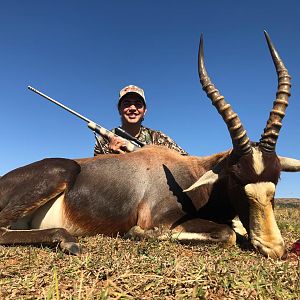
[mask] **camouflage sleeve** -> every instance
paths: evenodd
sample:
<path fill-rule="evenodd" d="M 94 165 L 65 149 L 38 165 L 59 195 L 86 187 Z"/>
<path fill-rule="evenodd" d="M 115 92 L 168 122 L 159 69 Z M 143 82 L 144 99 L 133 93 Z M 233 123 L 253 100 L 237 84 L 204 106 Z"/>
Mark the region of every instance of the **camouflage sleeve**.
<path fill-rule="evenodd" d="M 101 136 L 95 134 L 95 138 L 96 140 L 94 148 L 94 156 L 100 155 L 102 154 L 106 154 L 110 153 L 109 146 L 109 141 Z"/>
<path fill-rule="evenodd" d="M 153 144 L 158 145 L 165 146 L 178 152 L 182 155 L 188 155 L 188 153 L 182 148 L 172 139 L 168 136 L 160 131 L 153 131 L 152 134 Z"/>

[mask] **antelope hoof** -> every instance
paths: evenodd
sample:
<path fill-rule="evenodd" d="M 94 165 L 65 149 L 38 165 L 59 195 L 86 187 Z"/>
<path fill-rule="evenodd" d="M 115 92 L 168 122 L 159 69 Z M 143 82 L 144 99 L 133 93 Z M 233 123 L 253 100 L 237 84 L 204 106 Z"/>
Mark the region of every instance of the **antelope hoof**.
<path fill-rule="evenodd" d="M 79 255 L 82 254 L 82 249 L 78 243 L 72 242 L 61 242 L 60 245 L 60 249 L 61 247 L 62 251 L 75 255 Z"/>
<path fill-rule="evenodd" d="M 125 239 L 130 239 L 140 241 L 138 240 L 149 239 L 155 239 L 159 238 L 160 234 L 161 234 L 158 228 L 156 227 L 155 227 L 151 229 L 147 229 L 145 230 L 140 227 L 141 226 L 135 225 L 137 226 L 133 226 L 124 236 Z"/>
<path fill-rule="evenodd" d="M 124 239 L 139 240 L 141 240 L 143 238 L 144 234 L 145 231 L 139 226 L 137 225 L 135 226 L 134 226 L 124 235 Z"/>
<path fill-rule="evenodd" d="M 233 232 L 229 233 L 228 238 L 223 244 L 223 245 L 225 248 L 235 246 L 236 244 L 237 236 L 236 238 L 236 234 L 233 230 L 231 231 Z"/>
<path fill-rule="evenodd" d="M 224 228 L 216 233 L 212 233 L 211 236 L 216 242 L 220 242 L 222 246 L 226 248 L 229 247 L 236 245 L 236 235 L 235 231 L 230 228 L 231 227 L 228 227 Z"/>

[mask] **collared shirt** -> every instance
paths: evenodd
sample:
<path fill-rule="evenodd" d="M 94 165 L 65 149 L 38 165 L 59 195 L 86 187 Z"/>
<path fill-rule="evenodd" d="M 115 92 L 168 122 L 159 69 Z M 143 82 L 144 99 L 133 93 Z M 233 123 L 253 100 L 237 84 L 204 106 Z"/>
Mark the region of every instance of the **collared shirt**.
<path fill-rule="evenodd" d="M 178 145 L 168 136 L 160 131 L 155 130 L 142 126 L 141 127 L 140 131 L 137 137 L 136 138 L 140 141 L 144 143 L 149 145 L 152 144 L 166 147 L 175 150 L 181 154 L 182 155 L 187 155 L 189 154 Z M 94 149 L 94 156 L 101 154 L 113 153 L 114 152 L 109 149 L 109 141 L 101 136 L 96 136 L 96 143 Z M 115 132 L 115 129 L 113 129 L 112 132 Z"/>

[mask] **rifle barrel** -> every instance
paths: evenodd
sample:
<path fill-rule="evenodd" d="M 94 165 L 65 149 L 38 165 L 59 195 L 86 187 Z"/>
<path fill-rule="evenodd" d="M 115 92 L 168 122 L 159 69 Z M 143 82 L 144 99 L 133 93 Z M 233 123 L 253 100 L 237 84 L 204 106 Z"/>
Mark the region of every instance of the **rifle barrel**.
<path fill-rule="evenodd" d="M 56 100 L 48 96 L 36 89 L 30 86 L 28 86 L 28 89 L 38 94 L 48 100 L 61 107 L 67 111 L 71 113 L 85 121 L 89 123 L 93 122 L 91 120 L 87 118 L 75 111 L 69 108 L 63 104 Z"/>
<path fill-rule="evenodd" d="M 97 133 L 110 140 L 111 136 L 112 137 L 116 135 L 112 132 L 99 125 L 75 111 L 66 106 L 58 101 L 48 96 L 36 89 L 28 85 L 28 89 L 36 93 L 55 104 L 78 117 L 88 123 L 88 127 Z M 128 152 L 131 152 L 142 146 L 143 146 L 143 144 L 127 133 L 125 132 L 127 134 L 125 138 L 121 137 L 125 140 Z"/>

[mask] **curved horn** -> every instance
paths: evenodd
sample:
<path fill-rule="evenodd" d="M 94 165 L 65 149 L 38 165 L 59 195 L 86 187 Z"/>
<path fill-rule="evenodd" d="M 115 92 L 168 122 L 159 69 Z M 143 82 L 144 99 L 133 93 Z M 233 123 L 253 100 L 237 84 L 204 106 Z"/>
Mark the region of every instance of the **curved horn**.
<path fill-rule="evenodd" d="M 268 45 L 276 70 L 278 78 L 278 87 L 276 95 L 276 99 L 273 104 L 273 108 L 270 113 L 269 119 L 259 142 L 259 145 L 262 150 L 268 152 L 275 152 L 275 148 L 276 144 L 282 124 L 281 122 L 285 115 L 285 111 L 288 105 L 288 99 L 290 95 L 291 82 L 291 78 L 287 70 L 273 45 L 271 40 L 269 36 L 265 30 L 264 32 Z"/>
<path fill-rule="evenodd" d="M 203 89 L 211 100 L 213 105 L 217 108 L 217 110 L 222 117 L 225 122 L 227 126 L 232 140 L 233 148 L 233 152 L 238 155 L 241 156 L 245 155 L 251 152 L 252 150 L 249 139 L 238 116 L 232 109 L 230 105 L 226 102 L 224 98 L 215 87 L 211 81 L 207 73 L 204 63 L 203 37 L 201 33 L 199 50 L 198 59 L 198 69 L 200 81 Z"/>

